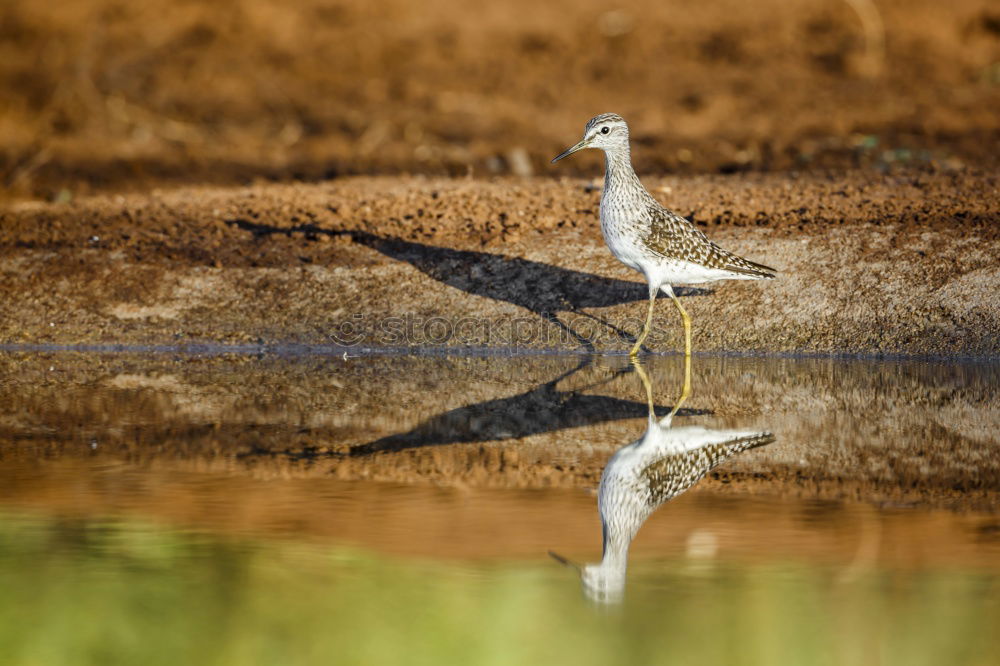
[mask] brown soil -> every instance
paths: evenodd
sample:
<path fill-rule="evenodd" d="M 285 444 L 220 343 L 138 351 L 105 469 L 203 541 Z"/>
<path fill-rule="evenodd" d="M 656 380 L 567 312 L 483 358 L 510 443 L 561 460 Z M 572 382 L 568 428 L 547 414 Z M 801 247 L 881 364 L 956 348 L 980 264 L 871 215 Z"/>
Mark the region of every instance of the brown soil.
<path fill-rule="evenodd" d="M 468 346 L 624 350 L 640 327 L 646 290 L 639 275 L 617 263 L 604 246 L 597 223 L 599 192 L 587 182 L 537 179 L 472 180 L 381 177 L 345 179 L 318 185 L 267 185 L 222 189 L 200 188 L 79 199 L 67 204 L 20 203 L 6 206 L 0 231 L 0 343 L 179 344 L 202 342 L 464 348 Z M 906 169 L 879 174 L 868 171 L 647 178 L 647 186 L 668 206 L 688 216 L 724 246 L 779 270 L 779 279 L 760 283 L 730 283 L 681 292 L 694 321 L 695 347 L 700 350 L 997 355 L 1000 351 L 1000 225 L 1000 201 L 996 173 Z M 678 316 L 667 298 L 659 302 L 650 349 L 671 352 L 681 344 Z"/>
<path fill-rule="evenodd" d="M 618 111 L 633 124 L 636 162 L 643 172 L 724 172 L 918 164 L 996 168 L 1000 114 L 1000 14 L 991 0 L 910 0 L 789 2 L 782 0 L 692 2 L 641 0 L 613 5 L 598 0 L 512 1 L 488 5 L 447 0 L 420 2 L 341 0 L 198 2 L 191 0 L 66 0 L 57 5 L 14 0 L 0 10 L 0 189 L 9 194 L 63 199 L 98 189 L 141 189 L 162 182 L 233 184 L 259 178 L 324 180 L 334 175 L 413 172 L 436 174 L 542 173 L 548 159 L 576 139 L 586 119 L 597 112 Z M 591 173 L 598 159 L 592 155 L 561 166 L 561 173 Z"/>

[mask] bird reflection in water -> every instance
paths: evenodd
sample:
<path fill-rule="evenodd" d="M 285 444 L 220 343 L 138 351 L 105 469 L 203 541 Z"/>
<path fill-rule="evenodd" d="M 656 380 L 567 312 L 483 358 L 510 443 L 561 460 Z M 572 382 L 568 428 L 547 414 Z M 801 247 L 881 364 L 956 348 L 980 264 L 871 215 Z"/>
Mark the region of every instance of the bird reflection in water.
<path fill-rule="evenodd" d="M 680 397 L 669 414 L 658 421 L 653 409 L 652 387 L 647 373 L 636 358 L 631 361 L 643 385 L 649 410 L 647 429 L 641 438 L 617 450 L 604 468 L 598 491 L 598 507 L 603 531 L 603 557 L 600 563 L 578 565 L 555 553 L 550 553 L 554 559 L 578 570 L 586 597 L 598 603 L 615 603 L 623 600 L 629 547 L 640 528 L 650 515 L 664 503 L 687 490 L 723 461 L 740 452 L 772 443 L 775 438 L 770 432 L 714 429 L 697 426 L 672 427 L 672 420 L 690 393 L 690 356 L 685 359 L 684 384 Z"/>

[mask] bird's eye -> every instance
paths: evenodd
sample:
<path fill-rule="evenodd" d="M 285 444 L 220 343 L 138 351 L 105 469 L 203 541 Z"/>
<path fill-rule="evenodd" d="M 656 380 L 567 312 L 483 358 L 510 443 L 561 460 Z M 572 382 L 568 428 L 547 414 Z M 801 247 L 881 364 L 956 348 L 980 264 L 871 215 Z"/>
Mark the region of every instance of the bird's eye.
<path fill-rule="evenodd" d="M 608 134 L 610 130 L 609 127 L 606 126 L 601 129 L 601 133 L 604 134 Z"/>

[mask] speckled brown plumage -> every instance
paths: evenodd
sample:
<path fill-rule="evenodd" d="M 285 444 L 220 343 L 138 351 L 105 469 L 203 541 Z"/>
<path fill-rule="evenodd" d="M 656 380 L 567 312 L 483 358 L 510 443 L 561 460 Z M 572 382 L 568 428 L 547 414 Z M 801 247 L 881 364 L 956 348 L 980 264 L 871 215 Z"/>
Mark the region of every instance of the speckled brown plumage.
<path fill-rule="evenodd" d="M 776 270 L 748 260 L 721 248 L 686 219 L 664 208 L 654 201 L 648 208 L 644 217 L 650 221 L 641 240 L 643 245 L 653 253 L 667 259 L 676 259 L 688 261 L 704 266 L 746 275 L 750 277 L 773 278 Z"/>
<path fill-rule="evenodd" d="M 691 487 L 716 466 L 731 456 L 746 450 L 772 443 L 775 438 L 771 433 L 764 432 L 712 444 L 692 451 L 666 456 L 652 462 L 641 470 L 634 490 L 644 496 L 647 506 L 652 510 Z"/>

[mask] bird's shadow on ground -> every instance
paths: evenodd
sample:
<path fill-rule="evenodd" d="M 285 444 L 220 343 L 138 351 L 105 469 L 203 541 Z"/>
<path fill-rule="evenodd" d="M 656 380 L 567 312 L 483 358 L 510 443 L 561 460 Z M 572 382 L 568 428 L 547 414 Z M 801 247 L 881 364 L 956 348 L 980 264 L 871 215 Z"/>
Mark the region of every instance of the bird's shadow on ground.
<path fill-rule="evenodd" d="M 595 351 L 590 338 L 560 319 L 555 313 L 566 312 L 582 315 L 609 328 L 622 340 L 633 341 L 635 337 L 613 324 L 584 311 L 588 308 L 600 308 L 638 301 L 647 301 L 649 288 L 642 283 L 604 277 L 521 258 L 479 251 L 454 249 L 424 244 L 392 237 L 384 237 L 362 230 L 329 230 L 309 224 L 286 227 L 264 225 L 244 219 L 231 219 L 226 222 L 258 237 L 299 232 L 316 235 L 349 236 L 355 242 L 375 250 L 390 258 L 408 263 L 426 275 L 444 284 L 471 294 L 509 303 L 527 309 L 564 330 L 589 351 Z M 711 294 L 711 290 L 695 288 L 676 288 L 677 296 L 701 296 Z"/>
<path fill-rule="evenodd" d="M 586 393 L 633 371 L 631 367 L 613 372 L 601 380 L 571 389 L 559 388 L 558 384 L 592 364 L 594 357 L 587 355 L 575 367 L 523 393 L 468 405 L 447 411 L 425 420 L 410 430 L 352 446 L 345 452 L 320 453 L 314 449 L 277 451 L 255 450 L 248 455 L 282 456 L 297 460 L 323 458 L 362 457 L 385 452 L 394 452 L 442 445 L 490 442 L 524 438 L 534 435 L 567 429 L 594 425 L 617 420 L 648 417 L 647 403 Z M 683 408 L 678 411 L 677 416 L 690 416 L 710 414 L 708 410 Z M 654 406 L 655 415 L 662 417 L 672 412 L 670 406 Z"/>

